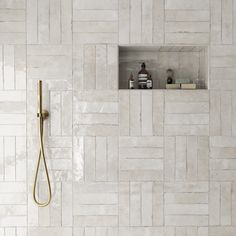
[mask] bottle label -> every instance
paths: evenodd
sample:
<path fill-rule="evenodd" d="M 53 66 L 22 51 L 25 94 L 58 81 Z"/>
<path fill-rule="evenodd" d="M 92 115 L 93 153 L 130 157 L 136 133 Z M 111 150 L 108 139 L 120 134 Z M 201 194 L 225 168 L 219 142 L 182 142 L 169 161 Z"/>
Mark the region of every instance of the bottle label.
<path fill-rule="evenodd" d="M 152 82 L 153 81 L 149 80 L 147 82 L 147 88 L 152 88 Z"/>
<path fill-rule="evenodd" d="M 134 89 L 134 81 L 130 81 L 129 83 L 129 87 L 130 89 Z"/>

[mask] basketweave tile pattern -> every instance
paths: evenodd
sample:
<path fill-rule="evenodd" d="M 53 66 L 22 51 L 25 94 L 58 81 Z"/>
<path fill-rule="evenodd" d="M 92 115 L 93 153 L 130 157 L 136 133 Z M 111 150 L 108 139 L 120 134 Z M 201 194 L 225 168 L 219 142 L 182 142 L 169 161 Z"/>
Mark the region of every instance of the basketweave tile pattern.
<path fill-rule="evenodd" d="M 236 236 L 236 204 L 235 186 L 236 168 L 235 164 L 236 150 L 236 89 L 235 50 L 236 34 L 235 28 L 236 4 L 235 0 L 48 0 L 0 0 L 0 7 L 0 236 L 37 236 L 41 235 L 62 236 Z M 118 90 L 118 44 L 132 45 L 136 44 L 187 45 L 200 45 L 209 46 L 209 90 L 195 91 L 136 91 Z M 48 208 L 39 208 L 34 205 L 32 198 L 32 183 L 37 154 L 36 85 L 38 78 L 44 81 L 45 107 L 50 111 L 50 119 L 46 121 L 45 130 L 46 151 L 53 191 L 53 202 Z M 45 177 L 42 170 L 38 188 L 40 196 L 44 196 L 46 192 Z"/>

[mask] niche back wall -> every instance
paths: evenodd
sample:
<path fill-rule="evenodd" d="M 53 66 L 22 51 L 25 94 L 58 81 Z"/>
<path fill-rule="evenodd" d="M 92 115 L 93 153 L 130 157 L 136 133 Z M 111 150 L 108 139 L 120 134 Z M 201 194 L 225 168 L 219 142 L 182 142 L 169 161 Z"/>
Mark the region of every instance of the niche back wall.
<path fill-rule="evenodd" d="M 37 236 L 41 235 L 60 236 L 135 236 L 139 235 L 154 236 L 234 236 L 236 232 L 236 167 L 235 163 L 236 151 L 236 45 L 236 4 L 235 0 L 51 0 L 1 0 L 0 5 L 0 178 L 0 236 Z M 209 90 L 195 91 L 168 91 L 164 90 L 142 91 L 118 91 L 118 44 L 202 45 L 209 46 L 209 59 L 210 71 Z M 50 119 L 46 121 L 45 134 L 46 151 L 53 191 L 53 197 L 51 205 L 45 208 L 38 208 L 32 201 L 33 172 L 36 165 L 38 142 L 36 116 L 37 82 L 40 78 L 44 82 L 45 106 L 50 111 Z M 39 192 L 42 198 L 47 193 L 43 175 L 40 177 Z"/>

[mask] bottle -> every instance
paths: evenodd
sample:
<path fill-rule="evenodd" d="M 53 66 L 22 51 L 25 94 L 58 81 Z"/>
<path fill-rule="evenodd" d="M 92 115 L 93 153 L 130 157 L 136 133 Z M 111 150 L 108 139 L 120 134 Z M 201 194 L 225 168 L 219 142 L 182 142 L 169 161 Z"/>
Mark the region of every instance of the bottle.
<path fill-rule="evenodd" d="M 147 80 L 147 89 L 152 89 L 153 87 L 153 83 L 152 76 L 150 75 Z"/>
<path fill-rule="evenodd" d="M 171 69 L 169 69 L 165 72 L 167 72 L 167 84 L 172 84 L 174 82 L 173 79 L 173 70 Z"/>
<path fill-rule="evenodd" d="M 138 88 L 141 89 L 145 89 L 147 88 L 147 84 L 148 74 L 149 74 L 147 70 L 146 71 L 146 66 L 144 62 L 141 65 L 141 69 L 138 73 Z"/>
<path fill-rule="evenodd" d="M 128 82 L 128 88 L 130 89 L 134 89 L 134 80 L 132 72 L 131 72 Z"/>

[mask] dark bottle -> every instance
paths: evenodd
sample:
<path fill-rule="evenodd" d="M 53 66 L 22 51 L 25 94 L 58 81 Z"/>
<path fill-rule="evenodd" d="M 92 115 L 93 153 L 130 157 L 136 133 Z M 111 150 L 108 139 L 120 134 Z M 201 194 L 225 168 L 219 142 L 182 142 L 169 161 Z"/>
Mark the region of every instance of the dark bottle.
<path fill-rule="evenodd" d="M 173 70 L 171 69 L 169 69 L 165 72 L 167 72 L 167 84 L 172 84 L 173 82 Z"/>
<path fill-rule="evenodd" d="M 128 88 L 130 89 L 134 89 L 134 80 L 133 75 L 131 72 L 128 82 Z"/>
<path fill-rule="evenodd" d="M 150 75 L 147 80 L 147 89 L 152 89 L 153 87 L 153 83 L 152 76 Z"/>
<path fill-rule="evenodd" d="M 146 66 L 144 62 L 141 65 L 141 69 L 138 73 L 138 88 L 141 89 L 145 89 L 147 88 L 147 84 L 148 74 L 149 74 L 147 70 L 146 71 Z"/>

